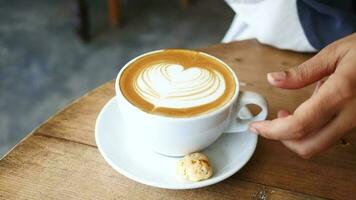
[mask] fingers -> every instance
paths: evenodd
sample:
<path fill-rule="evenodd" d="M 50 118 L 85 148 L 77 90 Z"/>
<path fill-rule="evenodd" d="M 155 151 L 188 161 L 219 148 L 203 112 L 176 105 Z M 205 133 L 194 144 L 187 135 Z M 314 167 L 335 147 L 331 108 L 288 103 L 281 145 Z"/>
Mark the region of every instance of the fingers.
<path fill-rule="evenodd" d="M 316 95 L 318 92 L 320 88 L 325 81 L 321 80 L 322 81 L 318 81 L 314 90 L 313 94 L 311 95 Z"/>
<path fill-rule="evenodd" d="M 279 110 L 277 114 L 277 118 L 281 118 L 289 116 L 291 114 L 286 110 Z M 316 95 L 318 93 L 319 89 L 325 81 L 323 80 L 319 81 L 318 81 L 315 88 L 313 94 L 311 95 Z"/>
<path fill-rule="evenodd" d="M 284 110 L 280 110 L 279 112 L 278 110 L 277 117 L 277 118 L 281 118 L 289 116 L 290 114 L 288 111 Z"/>
<path fill-rule="evenodd" d="M 335 96 L 332 87 L 328 87 L 334 83 L 331 82 L 325 82 L 320 88 L 317 95 L 313 96 L 298 107 L 292 115 L 290 115 L 285 111 L 279 111 L 277 119 L 264 121 L 256 122 L 250 124 L 251 130 L 264 137 L 271 139 L 280 140 L 297 139 L 302 138 L 310 133 L 315 131 L 319 129 L 323 126 L 338 112 L 340 108 L 337 104 L 339 103 L 338 99 Z"/>
<path fill-rule="evenodd" d="M 285 140 L 281 142 L 291 150 L 295 152 L 303 158 L 307 159 L 327 149 L 338 141 L 346 132 L 352 128 L 348 122 L 347 124 L 348 118 L 347 114 L 340 114 L 324 127 L 320 130 L 308 135 L 304 138 L 295 140 Z"/>
<path fill-rule="evenodd" d="M 250 130 L 256 133 L 257 134 L 269 139 L 280 140 L 295 139 L 300 138 L 304 136 L 304 132 L 301 127 L 303 126 L 296 118 L 295 116 L 291 115 L 283 117 L 282 118 L 283 114 L 279 114 L 280 117 L 276 119 L 272 120 L 268 120 L 264 121 L 256 122 L 250 124 Z"/>
<path fill-rule="evenodd" d="M 328 47 L 319 52 L 319 53 L 305 62 L 298 66 L 290 69 L 286 71 L 268 73 L 267 76 L 269 83 L 277 87 L 288 89 L 294 89 L 301 88 L 312 83 L 313 83 L 334 72 L 336 67 L 337 62 L 339 57 L 334 46 L 328 46 Z"/>

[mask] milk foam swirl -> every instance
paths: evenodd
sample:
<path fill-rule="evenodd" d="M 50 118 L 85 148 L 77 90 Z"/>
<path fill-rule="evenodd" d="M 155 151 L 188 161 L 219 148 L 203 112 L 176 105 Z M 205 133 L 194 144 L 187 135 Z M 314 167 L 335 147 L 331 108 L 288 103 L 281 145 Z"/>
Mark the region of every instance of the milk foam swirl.
<path fill-rule="evenodd" d="M 156 107 L 179 108 L 188 108 L 206 104 L 214 101 L 224 94 L 225 88 L 225 84 L 224 77 L 217 71 L 205 68 L 198 67 L 191 67 L 185 70 L 183 65 L 167 63 L 160 63 L 144 68 L 139 74 L 134 84 L 134 88 L 141 97 L 152 104 Z"/>

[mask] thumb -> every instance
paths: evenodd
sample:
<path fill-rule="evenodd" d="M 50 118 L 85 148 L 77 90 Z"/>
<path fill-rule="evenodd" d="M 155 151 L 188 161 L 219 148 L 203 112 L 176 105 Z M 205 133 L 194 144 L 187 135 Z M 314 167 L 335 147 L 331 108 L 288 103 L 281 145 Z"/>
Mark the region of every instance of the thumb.
<path fill-rule="evenodd" d="M 285 71 L 268 73 L 267 76 L 269 83 L 277 87 L 288 89 L 294 89 L 301 88 L 313 83 L 334 72 L 338 61 L 338 57 L 339 57 L 335 51 L 331 50 L 332 46 L 331 47 L 327 47 L 313 57 L 296 67 L 291 68 Z"/>

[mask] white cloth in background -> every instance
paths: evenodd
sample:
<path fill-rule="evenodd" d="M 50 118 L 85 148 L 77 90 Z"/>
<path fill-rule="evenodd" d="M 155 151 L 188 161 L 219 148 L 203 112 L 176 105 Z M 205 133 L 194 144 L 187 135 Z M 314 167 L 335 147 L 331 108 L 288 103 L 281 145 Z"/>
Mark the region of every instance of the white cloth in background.
<path fill-rule="evenodd" d="M 308 41 L 305 35 L 301 24 L 299 20 L 296 2 L 296 0 L 226 0 L 230 7 L 234 10 L 236 14 L 228 31 L 222 41 L 225 43 L 238 40 L 242 40 L 255 38 L 260 42 L 266 44 L 282 49 L 285 49 L 303 52 L 315 52 L 316 50 Z"/>

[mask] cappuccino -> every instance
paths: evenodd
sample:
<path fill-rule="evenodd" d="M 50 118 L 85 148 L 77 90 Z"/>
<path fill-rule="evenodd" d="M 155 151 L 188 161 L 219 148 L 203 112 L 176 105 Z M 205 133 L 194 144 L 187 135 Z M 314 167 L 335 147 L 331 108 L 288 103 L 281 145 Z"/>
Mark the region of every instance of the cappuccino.
<path fill-rule="evenodd" d="M 169 49 L 156 52 L 142 56 L 130 63 L 123 71 L 119 80 L 119 88 L 124 97 L 133 105 L 143 111 L 151 114 L 172 117 L 191 117 L 201 115 L 217 110 L 230 101 L 236 92 L 236 81 L 232 71 L 224 63 L 217 59 L 204 53 L 195 51 L 187 50 Z"/>

